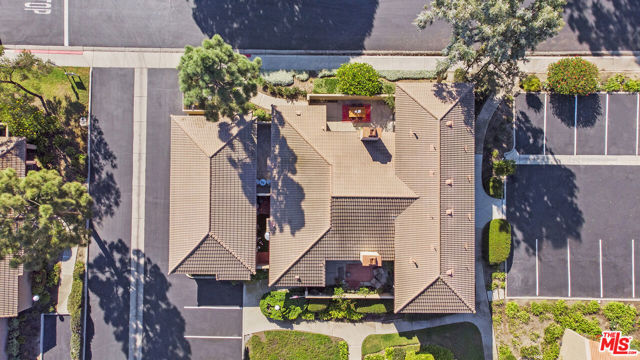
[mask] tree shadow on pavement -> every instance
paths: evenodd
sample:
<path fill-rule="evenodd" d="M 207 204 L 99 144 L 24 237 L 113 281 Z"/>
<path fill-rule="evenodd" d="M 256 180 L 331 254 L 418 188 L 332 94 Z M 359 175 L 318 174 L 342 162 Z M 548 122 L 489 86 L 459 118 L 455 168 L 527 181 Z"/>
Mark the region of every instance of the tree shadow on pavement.
<path fill-rule="evenodd" d="M 120 190 L 115 180 L 114 175 L 112 170 L 117 168 L 116 156 L 104 138 L 104 134 L 101 128 L 99 119 L 92 117 L 91 121 L 90 142 L 91 140 L 90 169 L 90 193 L 94 200 L 93 217 L 93 222 L 97 224 L 101 224 L 104 217 L 113 216 L 115 209 L 120 206 L 121 194 Z"/>
<path fill-rule="evenodd" d="M 228 0 L 219 1 L 194 0 L 192 7 L 192 16 L 200 30 L 209 37 L 219 34 L 235 48 L 249 49 L 344 50 L 358 50 L 364 48 L 364 41 L 371 33 L 378 4 L 378 0 L 364 0 L 345 3 L 326 0 Z"/>

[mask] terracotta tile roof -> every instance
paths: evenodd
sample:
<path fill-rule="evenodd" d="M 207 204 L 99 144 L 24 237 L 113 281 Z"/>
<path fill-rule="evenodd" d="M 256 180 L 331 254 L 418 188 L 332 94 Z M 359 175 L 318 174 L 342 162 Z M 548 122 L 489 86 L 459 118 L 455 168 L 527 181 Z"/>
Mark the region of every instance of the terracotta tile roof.
<path fill-rule="evenodd" d="M 255 269 L 256 185 L 255 123 L 242 120 L 234 122 L 222 120 L 216 123 L 206 121 L 205 117 L 189 116 L 173 116 L 171 120 L 171 167 L 169 268 L 171 273 L 204 274 L 215 274 L 221 280 L 248 280 Z"/>
<path fill-rule="evenodd" d="M 8 265 L 12 257 L 8 256 L 0 261 L 0 289 L 3 289 L 0 293 L 0 317 L 12 317 L 17 316 L 18 312 L 19 292 L 19 281 L 18 277 L 23 274 L 23 269 L 22 265 L 16 268 L 12 268 Z M 2 137 L 0 140 L 0 170 L 11 168 L 15 169 L 17 173 L 20 177 L 24 177 L 26 173 L 26 142 L 24 138 L 20 137 Z"/>
<path fill-rule="evenodd" d="M 383 132 L 380 140 L 370 146 L 360 140 L 357 132 L 331 132 L 326 129 L 326 106 L 277 106 L 273 110 L 271 162 L 275 179 L 281 179 L 272 188 L 271 214 L 275 222 L 270 244 L 270 284 L 278 286 L 325 286 L 325 262 L 329 260 L 358 260 L 360 251 L 379 251 L 384 261 L 395 260 L 395 312 L 473 312 L 475 304 L 474 253 L 473 123 L 474 119 L 472 86 L 464 84 L 446 85 L 418 82 L 398 83 L 396 94 L 396 132 Z"/>

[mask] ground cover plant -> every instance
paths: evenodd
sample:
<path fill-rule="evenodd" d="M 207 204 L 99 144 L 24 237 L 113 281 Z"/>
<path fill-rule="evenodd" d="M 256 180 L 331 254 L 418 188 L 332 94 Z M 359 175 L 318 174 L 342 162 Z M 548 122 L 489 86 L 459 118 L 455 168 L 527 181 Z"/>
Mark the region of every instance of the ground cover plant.
<path fill-rule="evenodd" d="M 273 331 L 267 331 L 254 334 L 247 343 L 248 360 L 294 360 L 303 359 L 326 360 L 348 360 L 348 346 L 342 339 L 319 334 L 288 330 L 277 330 Z"/>
<path fill-rule="evenodd" d="M 486 241 L 487 253 L 487 259 L 490 265 L 496 265 L 505 261 L 509 257 L 511 246 L 511 226 L 505 219 L 493 219 L 489 224 L 489 229 Z"/>
<path fill-rule="evenodd" d="M 405 349 L 406 359 L 413 359 L 410 354 L 432 354 L 435 360 L 460 359 L 484 359 L 481 336 L 474 324 L 464 322 L 414 331 L 377 335 L 371 335 L 365 338 L 362 345 L 362 353 L 366 359 L 381 360 L 386 360 L 386 349 Z"/>
<path fill-rule="evenodd" d="M 599 87 L 599 76 L 597 66 L 590 62 L 580 57 L 568 57 L 560 60 L 548 66 L 547 82 L 549 90 L 555 93 L 566 95 L 588 95 L 597 91 Z"/>
<path fill-rule="evenodd" d="M 598 340 L 603 330 L 618 330 L 635 337 L 640 335 L 638 324 L 638 310 L 636 305 L 617 302 L 610 302 L 603 304 L 596 301 L 559 301 L 513 302 L 496 301 L 492 303 L 492 316 L 500 360 L 525 359 L 536 359 L 551 360 L 559 358 L 560 344 L 565 329 L 570 329 L 592 340 Z M 632 346 L 637 346 L 638 342 L 634 342 Z"/>

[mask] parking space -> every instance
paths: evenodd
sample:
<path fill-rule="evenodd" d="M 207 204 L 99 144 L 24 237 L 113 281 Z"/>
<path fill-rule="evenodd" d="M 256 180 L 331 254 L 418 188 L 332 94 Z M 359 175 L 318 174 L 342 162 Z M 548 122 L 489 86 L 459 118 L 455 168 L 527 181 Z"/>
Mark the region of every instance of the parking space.
<path fill-rule="evenodd" d="M 0 44 L 7 44 L 64 45 L 63 4 L 63 0 L 0 0 L 0 28 Z"/>
<path fill-rule="evenodd" d="M 633 166 L 611 166 L 591 165 L 573 166 L 551 165 L 519 165 L 515 175 L 509 180 L 507 188 L 507 218 L 513 227 L 513 251 L 508 263 L 508 296 L 590 297 L 595 298 L 633 298 L 638 291 L 635 279 L 640 274 L 634 267 L 639 255 L 634 242 L 640 233 L 640 224 L 635 220 L 640 214 L 640 209 L 637 205 L 640 200 L 640 183 L 634 180 L 640 170 Z"/>
<path fill-rule="evenodd" d="M 41 350 L 43 360 L 54 360 L 65 359 L 69 357 L 70 349 L 71 330 L 70 325 L 70 316 L 57 315 L 53 314 L 42 315 L 42 324 L 41 329 L 43 333 L 41 334 L 42 338 Z"/>
<path fill-rule="evenodd" d="M 552 94 L 517 94 L 515 101 L 515 147 L 520 155 L 638 155 L 640 95 L 619 93 L 615 94 L 598 93 L 587 96 L 568 96 Z"/>

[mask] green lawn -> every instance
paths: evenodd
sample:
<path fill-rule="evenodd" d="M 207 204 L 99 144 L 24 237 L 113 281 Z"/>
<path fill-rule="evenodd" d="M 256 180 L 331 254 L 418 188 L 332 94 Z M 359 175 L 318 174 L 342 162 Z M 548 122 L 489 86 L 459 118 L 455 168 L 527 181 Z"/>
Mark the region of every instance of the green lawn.
<path fill-rule="evenodd" d="M 29 89 L 35 89 L 35 92 L 42 94 L 48 100 L 54 101 L 54 97 L 64 102 L 67 97 L 70 101 L 79 102 L 85 106 L 88 106 L 89 68 L 83 67 L 55 67 L 52 72 L 38 81 L 28 80 L 22 84 Z M 78 76 L 65 75 L 65 72 L 77 74 Z"/>
<path fill-rule="evenodd" d="M 340 360 L 338 343 L 342 340 L 341 339 L 319 334 L 288 330 L 277 330 L 258 333 L 252 336 L 248 342 L 247 347 L 250 360 L 293 360 L 302 359 L 325 360 Z"/>
<path fill-rule="evenodd" d="M 407 332 L 378 335 L 371 335 L 365 338 L 362 345 L 362 354 L 365 355 L 379 352 L 388 347 L 395 346 L 436 344 L 444 347 L 450 349 L 458 360 L 480 360 L 484 358 L 481 338 L 479 330 L 472 324 L 467 322 Z"/>
<path fill-rule="evenodd" d="M 327 78 L 318 78 L 314 80 L 313 84 L 314 88 L 313 89 L 313 93 L 320 94 L 338 94 L 337 84 L 338 86 L 338 79 L 334 77 L 329 77 Z"/>

